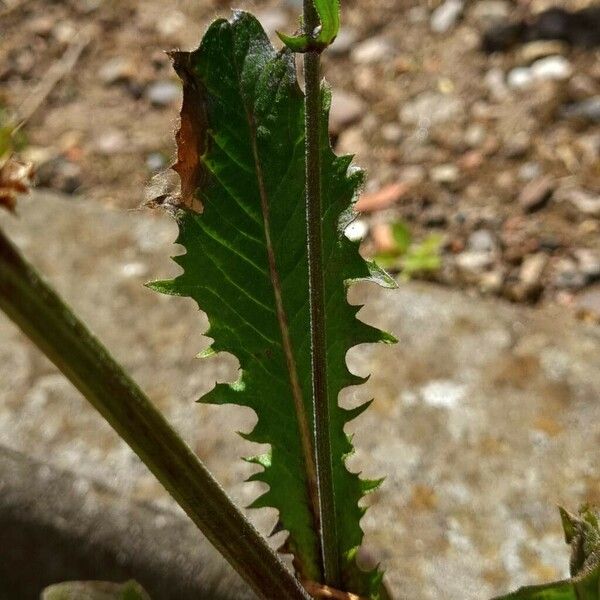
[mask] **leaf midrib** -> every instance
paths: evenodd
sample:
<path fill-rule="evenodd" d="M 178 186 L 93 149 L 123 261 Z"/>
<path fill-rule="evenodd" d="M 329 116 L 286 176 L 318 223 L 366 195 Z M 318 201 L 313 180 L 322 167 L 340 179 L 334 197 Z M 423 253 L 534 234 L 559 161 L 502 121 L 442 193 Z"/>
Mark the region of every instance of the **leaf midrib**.
<path fill-rule="evenodd" d="M 262 165 L 258 151 L 256 125 L 254 111 L 249 107 L 244 94 L 241 77 L 241 69 L 233 52 L 233 62 L 240 94 L 249 129 L 252 151 L 260 198 L 270 278 L 274 294 L 277 319 L 282 339 L 282 346 L 289 378 L 295 409 L 306 473 L 307 492 L 314 524 L 316 537 L 320 540 L 319 531 L 319 517 L 320 513 L 313 439 L 308 420 L 290 336 L 287 317 L 283 303 L 281 282 L 277 268 L 274 248 L 271 238 L 269 200 L 264 180 Z"/>

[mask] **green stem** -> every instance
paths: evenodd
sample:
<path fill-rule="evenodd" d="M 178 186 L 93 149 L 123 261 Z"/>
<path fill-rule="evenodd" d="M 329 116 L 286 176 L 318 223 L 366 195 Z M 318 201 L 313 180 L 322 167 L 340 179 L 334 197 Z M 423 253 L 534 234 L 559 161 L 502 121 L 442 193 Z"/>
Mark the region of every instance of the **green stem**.
<path fill-rule="evenodd" d="M 307 243 L 310 293 L 312 384 L 315 425 L 315 458 L 319 496 L 321 551 L 324 583 L 340 590 L 341 582 L 339 563 L 334 490 L 332 472 L 332 456 L 329 426 L 330 418 L 327 378 L 324 287 L 322 241 L 321 158 L 320 154 L 321 128 L 320 53 L 314 50 L 304 53 L 305 90 L 306 194 Z M 310 35 L 320 23 L 312 0 L 304 0 L 304 18 L 305 34 Z"/>
<path fill-rule="evenodd" d="M 0 230 L 0 307 L 53 362 L 131 447 L 209 540 L 260 597 L 305 600 L 309 597 L 297 581 L 195 455 L 143 393 L 62 300 L 24 259 Z"/>

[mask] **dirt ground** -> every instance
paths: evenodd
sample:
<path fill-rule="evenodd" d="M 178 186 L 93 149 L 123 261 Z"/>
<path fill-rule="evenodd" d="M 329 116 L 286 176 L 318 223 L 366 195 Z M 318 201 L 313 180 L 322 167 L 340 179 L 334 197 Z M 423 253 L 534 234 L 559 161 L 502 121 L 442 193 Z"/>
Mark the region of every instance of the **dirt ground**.
<path fill-rule="evenodd" d="M 442 268 L 420 275 L 444 284 L 524 302 L 557 302 L 586 315 L 600 315 L 600 91 L 600 50 L 567 45 L 557 41 L 519 44 L 505 52 L 482 53 L 481 35 L 497 22 L 524 17 L 531 20 L 550 5 L 575 10 L 590 6 L 591 1 L 475 0 L 343 0 L 343 32 L 325 59 L 326 76 L 334 91 L 331 133 L 338 152 L 352 152 L 370 174 L 362 206 L 367 210 L 359 223 L 366 254 L 391 250 L 390 224 L 402 220 L 418 241 L 433 233 L 441 234 Z M 271 35 L 276 29 L 295 30 L 300 2 L 204 0 L 200 1 L 66 0 L 5 0 L 0 3 L 0 106 L 5 113 L 27 118 L 22 154 L 37 165 L 37 185 L 91 198 L 111 207 L 136 208 L 143 200 L 144 187 L 152 175 L 170 163 L 181 90 L 164 50 L 195 47 L 210 18 L 228 15 L 231 5 L 256 12 Z"/>

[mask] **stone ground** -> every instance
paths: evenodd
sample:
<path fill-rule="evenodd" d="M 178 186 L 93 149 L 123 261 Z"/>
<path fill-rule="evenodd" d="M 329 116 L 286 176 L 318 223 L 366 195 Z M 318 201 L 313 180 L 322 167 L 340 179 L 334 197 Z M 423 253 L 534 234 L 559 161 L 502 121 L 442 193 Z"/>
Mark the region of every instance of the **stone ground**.
<path fill-rule="evenodd" d="M 369 498 L 372 506 L 364 521 L 368 551 L 386 565 L 388 581 L 398 599 L 441 600 L 480 600 L 522 584 L 548 580 L 566 574 L 569 553 L 562 540 L 556 504 L 574 508 L 584 501 L 599 502 L 598 444 L 600 440 L 600 330 L 594 325 L 579 322 L 559 308 L 531 309 L 498 301 L 468 298 L 464 294 L 423 283 L 409 283 L 392 292 L 362 286 L 351 291 L 352 301 L 367 302 L 362 317 L 392 331 L 401 341 L 395 347 L 359 347 L 349 354 L 350 367 L 359 374 L 374 374 L 366 386 L 346 391 L 344 404 L 375 396 L 375 405 L 355 424 L 357 452 L 350 465 L 370 476 L 388 476 L 382 489 Z M 254 416 L 240 408 L 197 406 L 193 401 L 217 381 L 235 378 L 235 360 L 225 356 L 199 361 L 193 357 L 208 344 L 201 336 L 207 322 L 188 300 L 158 296 L 141 285 L 147 280 L 175 273 L 177 267 L 169 261 L 176 227 L 163 214 L 102 208 L 97 202 L 38 193 L 20 203 L 19 218 L 0 214 L 0 225 L 87 321 L 99 337 L 124 364 L 238 502 L 246 505 L 258 492 L 257 484 L 242 484 L 252 467 L 238 458 L 258 450 L 234 434 L 251 428 Z M 171 510 L 173 503 L 133 454 L 59 374 L 5 317 L 0 316 L 0 441 L 4 445 L 119 490 L 125 498 L 143 500 Z M 273 520 L 273 514 L 265 510 L 250 513 L 263 531 Z"/>
<path fill-rule="evenodd" d="M 439 235 L 442 266 L 437 272 L 416 273 L 447 285 L 527 303 L 555 303 L 600 317 L 600 50 L 557 42 L 533 42 L 489 55 L 481 51 L 481 36 L 496 23 L 523 17 L 533 23 L 540 12 L 554 5 L 573 10 L 599 5 L 597 0 L 343 0 L 343 31 L 325 59 L 326 74 L 333 87 L 332 139 L 338 151 L 353 153 L 369 175 L 364 206 L 372 207 L 359 225 L 370 254 L 390 249 L 390 224 L 403 221 L 419 242 L 432 234 Z M 173 156 L 172 135 L 180 101 L 180 88 L 163 50 L 195 47 L 210 19 L 228 15 L 231 7 L 253 10 L 273 38 L 275 29 L 295 30 L 301 0 L 117 0 L 0 0 L 0 139 L 6 115 L 27 116 L 40 101 L 23 129 L 22 154 L 36 164 L 38 185 L 71 193 L 77 191 L 103 204 L 131 208 L 141 203 L 145 182 Z M 73 49 L 82 49 L 74 67 L 44 97 L 43 88 Z M 394 267 L 406 266 L 400 258 Z"/>

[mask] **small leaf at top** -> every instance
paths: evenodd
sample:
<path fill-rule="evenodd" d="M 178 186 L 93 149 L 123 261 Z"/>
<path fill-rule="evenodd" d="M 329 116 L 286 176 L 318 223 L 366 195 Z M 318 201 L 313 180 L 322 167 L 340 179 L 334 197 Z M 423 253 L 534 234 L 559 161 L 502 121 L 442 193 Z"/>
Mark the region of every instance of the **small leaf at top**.
<path fill-rule="evenodd" d="M 334 41 L 338 34 L 340 26 L 340 4 L 339 0 L 313 0 L 321 24 L 321 28 L 317 35 L 317 41 L 329 46 Z"/>
<path fill-rule="evenodd" d="M 334 41 L 338 34 L 340 26 L 340 4 L 339 0 L 313 0 L 314 5 L 319 18 L 320 24 L 313 32 L 292 36 L 277 32 L 277 34 L 283 43 L 294 52 L 306 52 L 310 50 L 317 50 L 322 51 Z"/>

